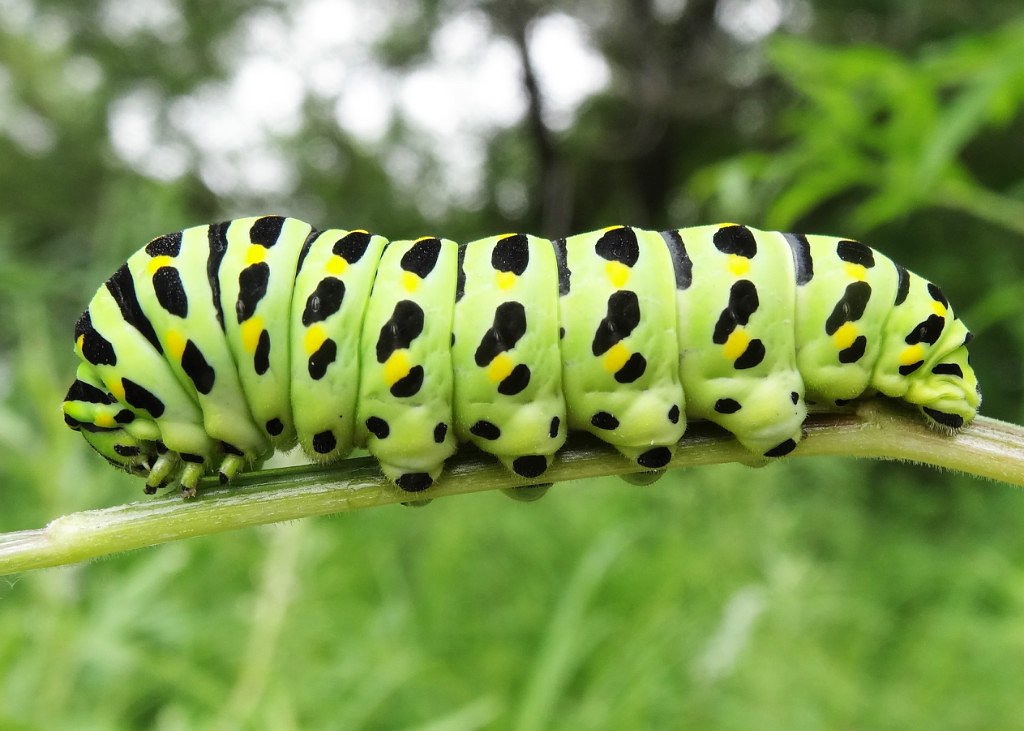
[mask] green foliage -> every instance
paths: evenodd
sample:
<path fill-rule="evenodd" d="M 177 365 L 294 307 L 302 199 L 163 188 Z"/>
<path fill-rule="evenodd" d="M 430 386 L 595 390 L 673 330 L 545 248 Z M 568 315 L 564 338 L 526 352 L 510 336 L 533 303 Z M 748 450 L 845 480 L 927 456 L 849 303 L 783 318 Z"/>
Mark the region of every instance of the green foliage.
<path fill-rule="evenodd" d="M 775 41 L 770 56 L 782 78 L 796 93 L 800 101 L 781 116 L 781 129 L 786 138 L 784 149 L 770 153 L 754 152 L 709 170 L 697 181 L 698 192 L 722 194 L 737 184 L 730 179 L 736 174 L 748 177 L 743 190 L 757 189 L 757 208 L 763 207 L 768 227 L 787 230 L 836 197 L 851 195 L 855 200 L 845 217 L 853 230 L 870 231 L 922 208 L 945 207 L 962 210 L 1024 236 L 1024 199 L 989 189 L 978 179 L 986 177 L 986 170 L 976 170 L 961 156 L 968 145 L 992 127 L 1003 128 L 1017 121 L 1024 98 L 1024 60 L 1019 51 L 1024 39 L 1024 23 L 1014 23 L 984 36 L 961 39 L 928 49 L 914 62 L 876 45 L 836 49 L 793 37 Z"/>

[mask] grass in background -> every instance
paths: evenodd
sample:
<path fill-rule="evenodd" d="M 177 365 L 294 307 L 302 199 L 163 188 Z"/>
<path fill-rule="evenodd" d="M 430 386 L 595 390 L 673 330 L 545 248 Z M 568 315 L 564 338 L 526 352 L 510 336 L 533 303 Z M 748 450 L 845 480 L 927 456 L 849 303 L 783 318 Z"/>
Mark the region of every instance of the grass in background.
<path fill-rule="evenodd" d="M 520 504 L 490 493 L 437 501 L 422 510 L 395 507 L 196 539 L 70 568 L 30 573 L 0 584 L 0 727 L 16 729 L 447 729 L 757 728 L 780 729 L 929 727 L 935 729 L 1024 728 L 1019 705 L 1024 642 L 1024 541 L 1020 529 L 1024 498 L 1019 491 L 914 467 L 835 460 L 795 460 L 759 470 L 733 465 L 675 472 L 647 489 L 607 480 L 557 486 L 540 503 Z M 57 371 L 38 364 L 60 362 L 46 339 L 34 336 L 14 368 L 16 388 L 3 418 L 17 424 L 27 451 L 4 445 L 4 530 L 40 525 L 61 512 L 138 498 L 139 481 L 106 468 L 59 420 Z"/>

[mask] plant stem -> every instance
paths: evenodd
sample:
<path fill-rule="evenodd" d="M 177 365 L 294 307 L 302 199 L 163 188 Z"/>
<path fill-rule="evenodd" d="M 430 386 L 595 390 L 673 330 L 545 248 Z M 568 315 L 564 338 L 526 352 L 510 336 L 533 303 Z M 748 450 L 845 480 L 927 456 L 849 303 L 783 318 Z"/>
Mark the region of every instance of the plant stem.
<path fill-rule="evenodd" d="M 519 486 L 530 483 L 512 476 L 489 456 L 465 448 L 447 463 L 443 478 L 423 494 L 405 493 L 384 479 L 372 458 L 349 459 L 330 466 L 310 465 L 243 474 L 228 488 L 205 479 L 195 500 L 185 501 L 173 493 L 126 505 L 81 512 L 56 519 L 44 528 L 0 535 L 0 575 L 67 564 L 152 545 L 249 526 L 403 502 Z M 1024 487 L 1024 427 L 982 417 L 953 437 L 930 431 L 916 412 L 882 399 L 868 401 L 851 411 L 810 415 L 805 425 L 806 436 L 792 456 L 846 456 L 911 461 L 949 469 Z M 556 482 L 632 473 L 637 469 L 607 445 L 585 437 L 576 437 L 559 453 L 544 478 Z M 725 432 L 708 424 L 697 422 L 688 429 L 670 466 L 679 467 L 735 462 L 759 462 Z"/>

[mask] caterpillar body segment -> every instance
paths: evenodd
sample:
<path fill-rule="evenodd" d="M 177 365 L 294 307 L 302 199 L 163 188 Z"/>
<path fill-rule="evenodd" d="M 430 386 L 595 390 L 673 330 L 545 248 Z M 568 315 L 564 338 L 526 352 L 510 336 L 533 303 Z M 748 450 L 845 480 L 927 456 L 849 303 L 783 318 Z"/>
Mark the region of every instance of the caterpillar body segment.
<path fill-rule="evenodd" d="M 94 427 L 120 429 L 125 421 L 151 422 L 167 448 L 196 463 L 203 463 L 215 453 L 215 444 L 204 428 L 202 412 L 177 379 L 168 365 L 151 326 L 142 318 L 134 300 L 131 279 L 123 276 L 123 267 L 96 294 L 87 310 L 76 324 L 76 353 L 94 368 L 94 380 L 102 384 L 108 397 L 124 407 L 132 416 L 123 415 L 121 422 L 109 427 L 93 422 Z M 110 455 L 117 462 L 120 455 Z"/>
<path fill-rule="evenodd" d="M 205 273 L 211 259 L 216 262 L 209 236 L 217 237 L 221 227 L 201 226 L 157 238 L 129 258 L 126 265 L 132 279 L 124 281 L 123 290 L 134 289 L 141 317 L 145 317 L 155 338 L 154 348 L 159 347 L 165 363 L 175 375 L 182 389 L 196 404 L 202 413 L 204 431 L 213 441 L 204 454 L 212 455 L 219 443 L 234 445 L 240 452 L 254 459 L 267 450 L 266 437 L 255 424 L 225 332 L 219 310 L 213 306 L 214 293 L 209 276 L 189 275 L 194 272 Z M 160 306 L 144 306 L 142 303 L 156 303 Z"/>
<path fill-rule="evenodd" d="M 969 363 L 967 347 L 973 337 L 963 322 L 956 318 L 948 301 L 937 286 L 902 268 L 896 298 L 904 303 L 892 309 L 883 336 L 882 352 L 872 380 L 872 387 L 885 395 L 900 398 L 917 405 L 932 424 L 948 429 L 959 429 L 975 417 L 980 398 L 980 388 L 975 374 Z"/>
<path fill-rule="evenodd" d="M 508 469 L 527 479 L 544 473 L 552 457 L 563 444 L 567 436 L 566 401 L 563 390 L 559 296 L 559 267 L 551 241 L 521 234 L 505 234 L 460 246 L 460 275 L 456 293 L 452 354 L 455 379 L 454 388 L 455 433 L 459 441 L 468 441 L 502 461 Z"/>
<path fill-rule="evenodd" d="M 731 431 L 744 446 L 758 454 L 781 457 L 797 446 L 806 412 L 804 386 L 797 365 L 795 331 L 796 311 L 793 258 L 782 235 L 772 232 L 756 232 L 746 227 L 728 224 L 687 229 L 679 233 L 692 265 L 692 282 L 678 294 L 678 316 L 682 331 L 681 369 L 683 388 L 687 395 L 689 415 L 710 420 Z"/>
<path fill-rule="evenodd" d="M 872 381 L 885 341 L 881 336 L 891 312 L 896 305 L 900 270 L 887 257 L 857 242 L 820 236 L 802 236 L 786 234 L 786 239 L 793 251 L 797 269 L 797 312 L 796 331 L 799 344 L 798 366 L 810 399 L 826 403 L 853 399 L 870 388 L 878 388 Z M 881 376 L 885 370 L 884 366 L 877 371 Z"/>
<path fill-rule="evenodd" d="M 387 476 L 406 491 L 415 492 L 428 488 L 440 473 L 445 459 L 454 452 L 457 444 L 452 427 L 453 378 L 451 340 L 458 261 L 458 246 L 450 240 L 427 237 L 415 241 L 392 241 L 383 252 L 364 321 L 360 350 L 362 358 L 358 411 L 360 444 L 365 442 Z"/>
<path fill-rule="evenodd" d="M 364 445 L 398 486 L 413 493 L 431 486 L 460 442 L 472 442 L 525 480 L 540 479 L 571 430 L 588 431 L 614 446 L 643 471 L 667 466 L 689 418 L 710 419 L 727 429 L 756 456 L 781 457 L 796 448 L 809 402 L 834 404 L 878 392 L 917 405 L 930 424 L 953 431 L 973 420 L 981 395 L 966 353 L 970 335 L 938 288 L 859 242 L 839 238 L 767 232 L 731 223 L 658 232 L 615 226 L 554 241 L 523 234 L 504 234 L 464 244 L 434 237 L 392 242 L 363 230 L 317 230 L 295 219 L 263 215 L 157 237 L 134 255 L 97 292 L 75 328 L 75 349 L 82 363 L 62 406 L 66 419 L 107 461 L 146 477 L 149 490 L 177 479 L 189 494 L 202 474 L 219 471 L 223 480 L 298 442 L 312 459 L 331 462 Z"/>
<path fill-rule="evenodd" d="M 302 449 L 315 461 L 330 461 L 346 456 L 356 444 L 357 418 L 361 365 L 361 334 L 371 291 L 386 240 L 367 231 L 332 230 L 310 233 L 299 256 L 291 304 L 290 325 L 292 418 Z"/>
<path fill-rule="evenodd" d="M 210 229 L 210 257 L 207 268 L 208 277 L 217 276 L 220 292 L 220 310 L 216 312 L 235 363 L 236 370 L 255 424 L 275 449 L 288 449 L 295 445 L 297 439 L 292 415 L 289 324 L 298 258 L 313 227 L 296 219 L 276 217 L 238 219 Z"/>
<path fill-rule="evenodd" d="M 566 399 L 571 429 L 590 431 L 648 470 L 664 467 L 672 457 L 673 448 L 685 431 L 684 396 L 679 373 L 680 356 L 674 268 L 670 250 L 660 234 L 626 227 L 615 227 L 567 238 L 564 244 L 569 280 L 558 311 L 565 334 L 562 351 Z"/>

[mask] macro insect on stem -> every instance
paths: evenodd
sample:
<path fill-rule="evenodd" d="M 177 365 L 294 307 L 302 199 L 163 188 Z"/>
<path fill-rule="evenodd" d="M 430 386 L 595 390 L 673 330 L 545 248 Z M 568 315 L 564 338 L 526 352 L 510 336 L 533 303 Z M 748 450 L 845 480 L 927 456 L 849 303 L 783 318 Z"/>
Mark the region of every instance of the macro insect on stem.
<path fill-rule="evenodd" d="M 394 242 L 362 230 L 318 230 L 296 219 L 263 215 L 159 236 L 133 255 L 97 292 L 76 327 L 76 350 L 82 361 L 64 403 L 65 419 L 109 462 L 144 476 L 149 491 L 176 481 L 191 496 L 203 474 L 217 473 L 227 483 L 241 470 L 257 469 L 271 452 L 298 444 L 316 462 L 332 462 L 365 445 L 388 479 L 409 494 L 431 487 L 460 442 L 472 442 L 521 478 L 540 483 L 570 431 L 586 431 L 617 448 L 642 473 L 667 467 L 690 418 L 706 419 L 726 428 L 753 455 L 775 458 L 791 453 L 801 439 L 808 404 L 836 405 L 877 393 L 915 404 L 931 425 L 954 432 L 975 418 L 981 396 L 966 350 L 971 336 L 938 287 L 853 239 L 760 231 L 733 223 L 656 232 L 621 225 L 555 240 L 509 233 L 462 244 L 436 237 Z"/>

